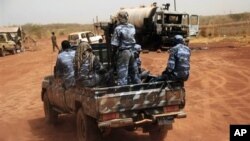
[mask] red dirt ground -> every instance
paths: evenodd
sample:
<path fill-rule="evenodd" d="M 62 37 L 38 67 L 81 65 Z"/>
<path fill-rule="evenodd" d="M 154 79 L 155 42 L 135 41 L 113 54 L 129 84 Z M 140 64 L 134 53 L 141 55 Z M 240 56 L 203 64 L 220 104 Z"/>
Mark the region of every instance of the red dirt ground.
<path fill-rule="evenodd" d="M 229 124 L 250 124 L 250 45 L 245 46 L 226 44 L 208 44 L 209 50 L 193 50 L 191 58 L 191 74 L 190 79 L 186 82 L 187 100 L 187 104 L 185 110 L 188 115 L 186 119 L 177 119 L 174 124 L 173 128 L 165 139 L 167 141 L 229 141 Z M 52 53 L 51 45 L 49 40 L 43 40 L 38 43 L 40 50 L 32 52 L 28 51 L 15 55 L 9 55 L 0 59 L 0 137 L 0 141 L 63 141 L 76 140 L 75 116 L 61 116 L 59 125 L 54 126 L 46 124 L 44 119 L 43 106 L 40 96 L 41 88 L 41 84 L 43 77 L 52 73 L 52 69 L 56 59 L 57 53 Z M 160 74 L 165 67 L 168 53 L 151 53 L 142 55 L 143 66 L 155 74 Z M 113 131 L 111 135 L 103 140 L 107 141 L 149 141 L 149 136 L 139 131 L 132 133 L 120 129 Z M 203 46 L 198 44 L 193 46 L 199 47 Z"/>

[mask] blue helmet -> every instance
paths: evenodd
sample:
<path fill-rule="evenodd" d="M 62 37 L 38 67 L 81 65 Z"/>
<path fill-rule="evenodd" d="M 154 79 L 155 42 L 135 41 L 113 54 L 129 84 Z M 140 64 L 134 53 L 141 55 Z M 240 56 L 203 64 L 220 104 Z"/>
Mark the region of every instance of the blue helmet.
<path fill-rule="evenodd" d="M 141 45 L 137 44 L 135 44 L 134 47 L 136 51 L 140 52 L 142 50 Z"/>
<path fill-rule="evenodd" d="M 174 38 L 174 42 L 177 44 L 181 43 L 182 45 L 184 43 L 184 39 L 182 35 L 175 35 Z"/>

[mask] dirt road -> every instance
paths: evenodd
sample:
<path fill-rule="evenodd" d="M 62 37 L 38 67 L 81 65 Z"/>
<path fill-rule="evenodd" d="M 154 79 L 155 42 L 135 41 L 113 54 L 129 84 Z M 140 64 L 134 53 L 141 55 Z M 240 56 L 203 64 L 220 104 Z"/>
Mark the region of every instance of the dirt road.
<path fill-rule="evenodd" d="M 250 45 L 244 46 L 229 46 L 225 44 L 210 44 L 208 50 L 193 50 L 191 60 L 191 75 L 189 80 L 186 84 L 187 96 L 187 102 L 186 111 L 189 116 L 185 119 L 176 120 L 174 124 L 174 129 L 169 132 L 165 141 L 212 141 L 229 141 L 229 124 L 250 124 Z M 43 106 L 40 96 L 41 88 L 41 82 L 43 77 L 52 73 L 52 69 L 56 59 L 57 53 L 52 53 L 52 49 L 49 41 L 40 41 L 38 45 L 40 50 L 32 52 L 27 52 L 15 55 L 9 55 L 0 59 L 0 141 L 64 141 L 75 140 L 76 130 L 74 116 L 60 116 L 60 125 L 54 126 L 46 124 L 44 119 Z M 165 67 L 167 57 L 167 53 L 151 53 L 142 55 L 143 66 L 155 74 L 159 74 Z M 122 130 L 116 130 L 109 136 L 104 141 L 149 141 L 148 135 L 140 132 L 132 133 Z"/>

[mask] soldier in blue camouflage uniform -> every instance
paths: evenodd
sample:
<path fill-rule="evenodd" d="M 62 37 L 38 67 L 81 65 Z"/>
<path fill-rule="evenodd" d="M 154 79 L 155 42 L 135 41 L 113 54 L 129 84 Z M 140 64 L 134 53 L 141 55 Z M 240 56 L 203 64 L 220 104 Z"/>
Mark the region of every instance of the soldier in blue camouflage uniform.
<path fill-rule="evenodd" d="M 191 52 L 188 46 L 184 45 L 184 41 L 182 36 L 180 35 L 176 35 L 174 38 L 175 46 L 169 50 L 170 52 L 169 58 L 168 61 L 167 68 L 163 71 L 162 75 L 163 79 L 168 80 L 182 81 L 186 81 L 187 80 L 189 76 L 190 64 L 190 58 Z"/>
<path fill-rule="evenodd" d="M 136 42 L 134 37 L 135 33 L 135 29 L 133 25 L 128 23 L 128 13 L 124 11 L 120 11 L 117 16 L 118 20 L 120 24 L 115 28 L 111 41 L 111 45 L 113 46 L 114 52 L 116 52 L 117 58 L 116 66 L 118 78 L 117 82 L 120 86 L 129 84 L 128 83 L 128 77 L 131 76 L 130 78 L 132 82 L 132 83 L 136 84 L 141 83 L 141 81 L 137 73 L 136 75 L 136 72 L 138 72 L 138 68 L 135 64 L 134 54 L 133 54 L 132 50 Z"/>
<path fill-rule="evenodd" d="M 77 70 L 78 74 L 76 75 L 77 79 L 77 82 L 79 82 L 80 86 L 89 87 L 99 86 L 101 85 L 100 82 L 102 81 L 103 75 L 105 70 L 104 70 L 102 65 L 99 60 L 93 53 L 91 46 L 87 43 L 85 42 L 81 42 L 83 43 L 80 43 L 77 49 L 77 51 L 75 59 L 75 67 L 78 71 Z"/>
<path fill-rule="evenodd" d="M 75 56 L 75 51 L 71 49 L 70 43 L 66 40 L 65 40 L 61 42 L 62 48 L 62 52 L 58 55 L 56 63 L 56 68 L 55 73 L 56 77 L 58 77 L 62 79 L 63 83 L 63 87 L 66 89 L 70 88 L 70 87 L 75 85 L 74 73 L 73 60 Z"/>
<path fill-rule="evenodd" d="M 142 49 L 141 50 L 141 45 L 137 44 L 136 43 L 133 50 L 135 61 L 135 68 L 137 65 L 138 69 L 138 73 L 141 73 L 141 64 L 140 53 Z"/>

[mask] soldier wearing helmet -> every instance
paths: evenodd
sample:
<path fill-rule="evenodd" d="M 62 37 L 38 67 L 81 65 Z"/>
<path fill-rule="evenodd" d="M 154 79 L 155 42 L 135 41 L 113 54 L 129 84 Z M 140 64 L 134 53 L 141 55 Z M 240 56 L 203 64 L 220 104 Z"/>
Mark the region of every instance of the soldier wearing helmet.
<path fill-rule="evenodd" d="M 136 75 L 136 72 L 138 72 L 138 68 L 139 67 L 135 66 L 135 60 L 134 55 L 132 50 L 136 42 L 135 37 L 135 29 L 134 25 L 128 23 L 128 13 L 125 11 L 120 11 L 117 16 L 117 17 L 119 24 L 114 30 L 114 32 L 111 41 L 111 46 L 112 44 L 114 51 L 114 55 L 115 53 L 117 57 L 116 68 L 118 77 L 117 81 L 118 85 L 127 85 L 128 83 L 128 77 L 131 76 L 130 80 L 131 78 L 132 83 L 136 84 L 141 83 L 141 81 L 137 73 Z"/>
<path fill-rule="evenodd" d="M 162 73 L 162 78 L 165 80 L 172 80 L 181 81 L 185 81 L 187 80 L 189 76 L 190 64 L 190 58 L 191 52 L 188 46 L 184 45 L 184 40 L 182 36 L 180 35 L 176 35 L 174 38 L 174 44 L 176 45 L 169 50 L 170 53 L 166 69 Z"/>

